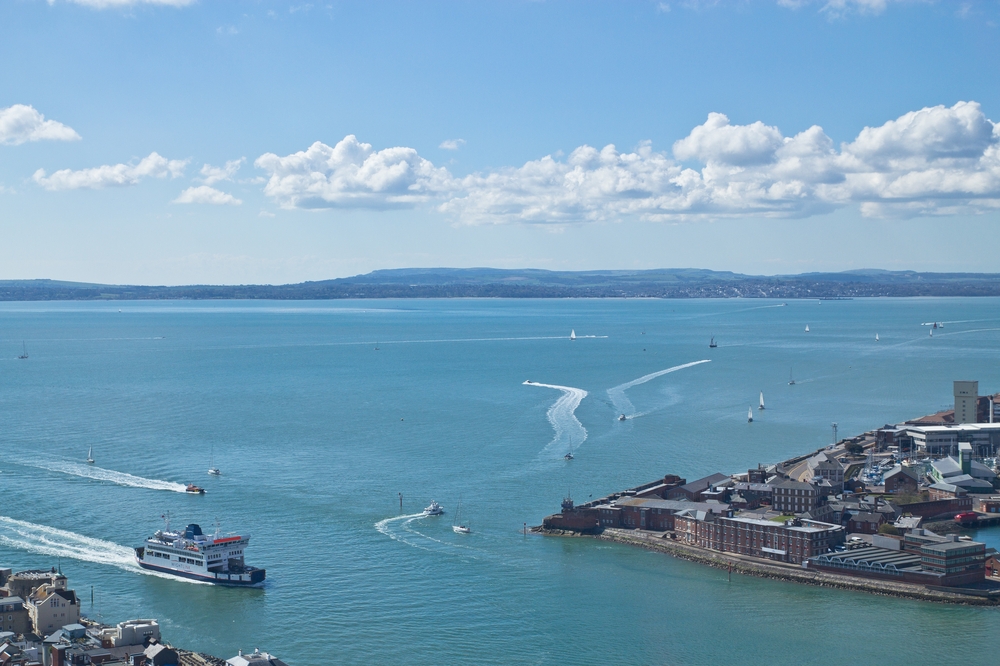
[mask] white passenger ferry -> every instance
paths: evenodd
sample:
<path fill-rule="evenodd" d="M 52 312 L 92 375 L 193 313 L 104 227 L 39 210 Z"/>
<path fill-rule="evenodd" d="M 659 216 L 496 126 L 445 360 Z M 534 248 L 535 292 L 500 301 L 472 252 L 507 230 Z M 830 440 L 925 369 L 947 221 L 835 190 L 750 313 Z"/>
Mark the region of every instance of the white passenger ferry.
<path fill-rule="evenodd" d="M 145 546 L 135 548 L 136 561 L 141 568 L 215 584 L 233 586 L 251 586 L 261 584 L 265 581 L 265 569 L 247 566 L 244 561 L 244 553 L 251 536 L 231 535 L 222 536 L 218 532 L 212 537 L 204 535 L 199 525 L 190 523 L 183 531 L 170 530 L 169 520 L 164 528 L 145 541 Z"/>

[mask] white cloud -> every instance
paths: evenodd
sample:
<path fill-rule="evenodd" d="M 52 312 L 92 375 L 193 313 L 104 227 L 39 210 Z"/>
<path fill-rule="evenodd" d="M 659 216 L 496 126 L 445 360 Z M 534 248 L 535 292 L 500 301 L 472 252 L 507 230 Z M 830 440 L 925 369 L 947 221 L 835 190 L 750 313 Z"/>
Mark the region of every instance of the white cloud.
<path fill-rule="evenodd" d="M 126 8 L 138 5 L 149 5 L 179 7 L 183 7 L 194 4 L 195 0 L 66 0 L 66 2 L 83 6 L 94 9 Z M 48 0 L 50 5 L 55 4 L 55 0 Z"/>
<path fill-rule="evenodd" d="M 148 177 L 163 178 L 169 176 L 173 178 L 182 176 L 187 160 L 169 160 L 154 152 L 135 164 L 116 164 L 78 170 L 65 169 L 54 172 L 51 176 L 47 176 L 44 169 L 37 170 L 32 177 L 36 183 L 49 190 L 90 189 L 101 189 L 107 187 L 133 185 Z"/>
<path fill-rule="evenodd" d="M 937 106 L 906 114 L 878 127 L 863 129 L 855 140 L 836 149 L 832 140 L 817 125 L 789 138 L 766 124 L 732 125 L 722 114 L 710 114 L 708 120 L 674 145 L 674 157 L 686 162 L 699 161 L 701 169 L 686 168 L 645 143 L 632 153 L 621 153 L 611 144 L 600 151 L 586 145 L 577 149 L 564 161 L 549 156 L 518 167 L 463 178 L 455 196 L 439 206 L 465 223 L 535 222 L 559 224 L 635 216 L 646 219 L 685 219 L 737 216 L 803 217 L 856 203 L 866 216 L 906 216 L 1000 211 L 1000 127 L 988 120 L 976 102 L 961 102 L 951 107 Z"/>
<path fill-rule="evenodd" d="M 19 145 L 29 141 L 50 140 L 71 141 L 82 138 L 71 128 L 54 120 L 45 120 L 44 116 L 31 106 L 19 104 L 4 108 L 0 108 L 0 144 Z"/>
<path fill-rule="evenodd" d="M 1000 127 L 987 118 L 977 102 L 960 102 L 951 107 L 935 106 L 908 113 L 877 127 L 866 127 L 851 141 L 838 146 L 816 125 L 790 137 L 761 121 L 734 126 L 724 114 L 714 113 L 673 146 L 673 153 L 655 151 L 649 142 L 624 153 L 611 144 L 601 149 L 582 145 L 564 158 L 559 153 L 523 164 L 458 178 L 420 157 L 413 148 L 376 150 L 349 135 L 334 148 L 318 142 L 305 151 L 286 156 L 262 155 L 254 164 L 271 173 L 264 192 L 284 208 L 376 207 L 412 207 L 428 202 L 466 224 L 538 223 L 555 225 L 636 217 L 649 220 L 676 220 L 746 216 L 803 217 L 854 205 L 867 216 L 945 215 L 1000 211 Z"/>
<path fill-rule="evenodd" d="M 202 181 L 207 185 L 212 185 L 218 182 L 231 180 L 240 169 L 245 158 L 227 161 L 223 167 L 215 167 L 208 164 L 204 164 L 200 171 Z"/>
<path fill-rule="evenodd" d="M 354 135 L 349 135 L 332 147 L 317 141 L 306 150 L 283 157 L 270 153 L 259 156 L 254 165 L 270 173 L 264 192 L 286 208 L 325 208 L 344 207 L 384 208 L 411 207 L 451 188 L 453 179 L 446 169 L 435 167 L 411 148 L 397 147 L 374 151 L 370 144 L 359 142 Z"/>
<path fill-rule="evenodd" d="M 240 205 L 244 202 L 228 194 L 207 185 L 190 187 L 182 191 L 180 195 L 171 203 L 182 204 L 236 205 Z"/>
<path fill-rule="evenodd" d="M 450 150 L 457 150 L 467 142 L 463 139 L 451 139 L 440 142 L 439 149 Z"/>

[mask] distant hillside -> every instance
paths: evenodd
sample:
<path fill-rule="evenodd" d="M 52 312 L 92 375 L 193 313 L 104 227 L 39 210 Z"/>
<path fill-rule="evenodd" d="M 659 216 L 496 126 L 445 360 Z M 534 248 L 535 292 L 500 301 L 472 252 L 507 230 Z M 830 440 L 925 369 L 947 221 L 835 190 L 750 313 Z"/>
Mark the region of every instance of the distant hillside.
<path fill-rule="evenodd" d="M 823 298 L 937 296 L 1000 296 L 1000 274 L 946 273 L 870 270 L 777 276 L 756 276 L 699 269 L 660 269 L 637 271 L 550 271 L 534 269 L 450 268 L 380 270 L 348 278 L 284 285 L 196 285 L 172 287 L 160 286 L 106 285 L 47 280 L 0 280 L 0 300 L 15 301 L 135 299 L 269 299 L 292 300 L 363 298 L 436 298 L 459 297 L 549 298 L 581 297 L 728 298 Z"/>

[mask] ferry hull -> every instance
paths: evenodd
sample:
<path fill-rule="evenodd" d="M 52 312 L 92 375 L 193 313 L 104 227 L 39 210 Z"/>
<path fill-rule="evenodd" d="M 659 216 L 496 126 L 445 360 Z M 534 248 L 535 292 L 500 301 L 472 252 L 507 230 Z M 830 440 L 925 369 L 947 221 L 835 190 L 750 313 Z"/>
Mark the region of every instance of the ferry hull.
<path fill-rule="evenodd" d="M 136 561 L 139 567 L 179 577 L 217 585 L 240 587 L 250 587 L 260 585 L 265 581 L 265 569 L 257 569 L 241 574 L 204 574 L 178 570 L 151 564 L 136 556 Z"/>

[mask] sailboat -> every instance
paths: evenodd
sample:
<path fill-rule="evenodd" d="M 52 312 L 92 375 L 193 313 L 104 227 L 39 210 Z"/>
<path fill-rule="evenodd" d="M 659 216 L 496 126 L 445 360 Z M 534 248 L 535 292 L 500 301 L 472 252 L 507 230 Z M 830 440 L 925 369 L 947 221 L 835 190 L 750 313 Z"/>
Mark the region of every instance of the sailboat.
<path fill-rule="evenodd" d="M 94 464 L 95 462 L 94 457 L 93 459 L 92 445 L 89 449 L 88 454 L 86 461 L 89 464 Z"/>
<path fill-rule="evenodd" d="M 810 329 L 808 323 L 805 327 L 805 332 L 810 332 Z"/>
<path fill-rule="evenodd" d="M 748 408 L 748 423 L 752 423 L 753 421 L 752 407 Z"/>
<path fill-rule="evenodd" d="M 716 348 L 717 346 L 713 336 L 710 341 L 710 343 L 709 347 L 712 348 Z"/>
<path fill-rule="evenodd" d="M 932 327 L 929 331 L 929 337 L 933 337 L 933 329 Z"/>
<path fill-rule="evenodd" d="M 790 367 L 790 379 L 788 383 L 788 385 L 795 385 L 796 383 L 793 377 L 792 370 Z"/>
<path fill-rule="evenodd" d="M 379 351 L 379 344 L 377 341 L 376 344 L 374 348 L 375 351 Z"/>
<path fill-rule="evenodd" d="M 212 446 L 210 457 L 210 466 L 208 470 L 208 474 L 217 476 L 221 475 L 221 471 L 214 465 L 214 443 Z"/>
<path fill-rule="evenodd" d="M 759 410 L 763 410 L 765 409 L 765 405 L 764 400 L 763 393 L 761 390 L 760 394 L 759 403 Z"/>
<path fill-rule="evenodd" d="M 575 329 L 571 330 L 570 340 L 575 340 L 576 338 Z"/>
<path fill-rule="evenodd" d="M 26 351 L 26 347 L 24 342 L 22 342 L 22 350 L 23 348 L 22 354 L 17 357 L 20 359 L 28 359 L 29 357 Z"/>
<path fill-rule="evenodd" d="M 461 507 L 461 498 L 460 499 L 456 511 L 452 528 L 455 533 L 463 534 L 467 534 L 471 533 L 471 528 L 467 525 L 461 523 L 460 515 Z"/>
<path fill-rule="evenodd" d="M 875 340 L 877 342 L 879 341 L 879 337 L 878 333 L 876 333 Z"/>

